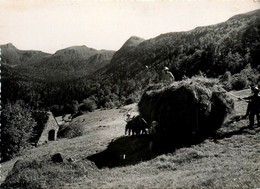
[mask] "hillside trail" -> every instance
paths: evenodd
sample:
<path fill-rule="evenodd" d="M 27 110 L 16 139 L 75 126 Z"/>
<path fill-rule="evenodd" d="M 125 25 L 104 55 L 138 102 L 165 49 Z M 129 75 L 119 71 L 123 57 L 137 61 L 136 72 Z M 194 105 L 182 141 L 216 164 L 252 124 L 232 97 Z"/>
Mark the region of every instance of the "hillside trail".
<path fill-rule="evenodd" d="M 83 124 L 85 128 L 85 135 L 71 139 L 60 139 L 27 151 L 9 161 L 2 163 L 0 184 L 2 183 L 14 164 L 19 159 L 45 159 L 60 151 L 65 159 L 72 157 L 76 161 L 84 161 L 88 162 L 88 176 L 79 179 L 80 181 L 65 184 L 64 188 L 83 188 L 87 186 L 89 188 L 149 188 L 184 187 L 194 186 L 191 184 L 203 185 L 206 179 L 210 183 L 214 180 L 221 180 L 220 177 L 231 178 L 236 174 L 240 174 L 241 182 L 247 182 L 243 180 L 246 174 L 253 178 L 259 173 L 260 167 L 260 158 L 255 154 L 260 154 L 260 128 L 248 129 L 248 120 L 242 120 L 225 125 L 218 131 L 218 136 L 207 139 L 200 144 L 182 148 L 177 150 L 171 155 L 163 154 L 153 159 L 130 166 L 110 168 L 98 169 L 95 164 L 85 158 L 105 150 L 110 142 L 124 135 L 125 123 L 124 119 L 127 112 L 132 112 L 132 116 L 138 114 L 137 104 L 132 104 L 120 108 L 108 110 L 97 110 L 93 112 L 82 115 L 74 119 L 73 122 Z M 232 96 L 229 96 L 235 100 L 235 111 L 234 115 L 244 115 L 247 107 L 247 103 Z M 250 96 L 250 90 L 249 90 L 231 91 L 230 93 L 240 97 Z M 225 186 L 235 187 L 234 183 L 227 180 Z M 215 168 L 220 171 L 220 175 L 212 174 Z M 257 170 L 252 175 L 251 174 L 251 169 Z M 229 169 L 229 172 L 222 172 Z M 220 184 L 219 187 L 224 187 Z"/>

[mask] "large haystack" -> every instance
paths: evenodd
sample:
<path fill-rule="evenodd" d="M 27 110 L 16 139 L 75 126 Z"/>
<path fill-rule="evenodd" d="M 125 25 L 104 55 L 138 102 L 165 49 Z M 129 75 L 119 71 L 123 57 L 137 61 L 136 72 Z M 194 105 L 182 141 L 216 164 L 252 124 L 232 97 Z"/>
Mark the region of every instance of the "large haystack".
<path fill-rule="evenodd" d="M 222 124 L 226 116 L 234 110 L 234 101 L 228 97 L 222 88 L 213 81 L 205 78 L 194 78 L 179 82 L 176 82 L 170 86 L 164 87 L 156 86 L 148 88 L 144 93 L 138 105 L 140 114 L 146 121 L 150 123 L 155 120 L 159 123 L 157 131 L 160 135 L 167 136 L 173 139 L 179 140 L 182 139 L 186 140 L 194 135 L 206 135 L 219 128 Z"/>

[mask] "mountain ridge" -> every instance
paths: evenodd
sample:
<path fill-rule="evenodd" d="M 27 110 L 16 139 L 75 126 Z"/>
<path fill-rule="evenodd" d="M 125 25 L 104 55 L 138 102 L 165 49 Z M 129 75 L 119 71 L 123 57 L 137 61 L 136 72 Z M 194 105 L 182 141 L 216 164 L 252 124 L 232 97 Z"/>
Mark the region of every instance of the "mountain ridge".
<path fill-rule="evenodd" d="M 58 104 L 60 110 L 64 106 L 74 101 L 81 102 L 86 99 L 94 104 L 99 108 L 117 106 L 138 101 L 141 94 L 149 85 L 162 83 L 162 70 L 166 65 L 173 74 L 176 80 L 182 80 L 183 78 L 192 77 L 197 74 L 212 78 L 219 78 L 226 74 L 231 77 L 229 82 L 230 86 L 235 86 L 241 89 L 251 85 L 255 85 L 260 81 L 258 77 L 260 72 L 260 9 L 253 12 L 238 16 L 221 23 L 208 26 L 198 27 L 187 32 L 170 32 L 147 40 L 137 37 L 130 37 L 117 52 L 111 52 L 106 54 L 107 51 L 100 51 L 87 59 L 77 59 L 78 61 L 74 63 L 74 57 L 80 57 L 80 53 L 75 53 L 75 48 L 62 51 L 56 53 L 55 58 L 49 61 L 49 57 L 45 58 L 44 67 L 37 65 L 29 67 L 16 67 L 12 69 L 8 69 L 11 79 L 14 74 L 10 73 L 15 70 L 19 73 L 26 75 L 27 81 L 21 84 L 20 88 L 14 83 L 15 88 L 25 91 L 24 87 L 30 90 L 37 90 L 45 107 L 50 107 Z M 35 78 L 44 81 L 48 87 L 43 86 L 31 87 Z M 25 99 L 38 106 L 37 102 L 32 102 L 31 96 L 24 94 L 13 96 Z M 7 73 L 3 78 L 7 81 L 8 77 Z M 31 84 L 26 82 L 31 79 Z M 66 61 L 61 61 L 63 57 Z M 90 67 L 95 68 L 90 71 Z M 6 85 L 6 90 L 10 89 Z"/>
<path fill-rule="evenodd" d="M 53 54 L 45 53 L 41 51 L 23 50 L 17 49 L 13 44 L 9 43 L 1 46 L 0 45 L 2 52 L 1 56 L 3 65 L 11 67 L 25 74 L 29 77 L 40 79 L 44 80 L 48 79 L 53 80 L 64 80 L 78 77 L 78 75 L 89 75 L 101 68 L 109 63 L 115 51 L 107 50 L 98 50 L 91 48 L 84 46 L 86 45 L 78 46 L 73 46 L 58 50 Z M 48 73 L 50 76 L 49 78 Z"/>

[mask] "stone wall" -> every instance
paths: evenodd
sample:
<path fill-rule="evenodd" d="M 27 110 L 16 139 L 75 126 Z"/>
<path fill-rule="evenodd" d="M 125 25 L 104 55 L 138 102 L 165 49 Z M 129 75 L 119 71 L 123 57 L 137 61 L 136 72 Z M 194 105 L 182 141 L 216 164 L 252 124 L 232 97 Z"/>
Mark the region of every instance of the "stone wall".
<path fill-rule="evenodd" d="M 47 112 L 48 118 L 48 119 L 43 130 L 41 135 L 38 141 L 37 145 L 40 145 L 48 142 L 49 141 L 56 140 L 57 138 L 57 133 L 59 129 L 59 127 L 52 113 L 51 112 Z"/>

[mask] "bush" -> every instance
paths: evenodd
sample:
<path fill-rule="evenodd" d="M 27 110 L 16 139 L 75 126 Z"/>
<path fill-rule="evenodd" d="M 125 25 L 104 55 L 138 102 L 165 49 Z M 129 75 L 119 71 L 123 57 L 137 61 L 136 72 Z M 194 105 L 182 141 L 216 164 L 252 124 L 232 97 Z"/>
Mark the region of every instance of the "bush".
<path fill-rule="evenodd" d="M 125 101 L 125 105 L 133 104 L 135 102 L 133 98 L 131 97 L 127 98 Z"/>
<path fill-rule="evenodd" d="M 110 101 L 105 103 L 105 108 L 110 109 L 114 108 L 115 106 L 116 105 L 112 102 Z"/>
<path fill-rule="evenodd" d="M 232 75 L 230 71 L 229 71 L 225 72 L 225 73 L 220 79 L 221 84 L 222 83 L 224 88 L 227 90 L 231 90 L 232 88 L 232 84 L 231 83 L 232 79 Z"/>
<path fill-rule="evenodd" d="M 58 135 L 57 133 L 58 138 L 74 138 L 80 136 L 82 136 L 84 133 L 84 126 L 81 124 L 75 123 L 71 123 L 69 124 L 65 124 L 60 126 L 59 128 Z"/>
<path fill-rule="evenodd" d="M 228 71 L 220 78 L 220 82 L 222 83 L 224 88 L 227 90 L 240 90 L 248 87 L 251 86 L 257 85 L 259 81 L 260 76 L 259 72 L 255 69 L 252 69 L 250 65 L 246 65 L 248 66 L 239 73 L 235 74 L 232 76 L 230 72 Z"/>
<path fill-rule="evenodd" d="M 94 111 L 97 107 L 96 102 L 93 100 L 89 99 L 85 99 L 83 102 L 83 103 L 80 104 L 78 110 L 81 111 L 86 112 L 90 112 Z"/>
<path fill-rule="evenodd" d="M 248 85 L 248 81 L 246 76 L 241 74 L 235 74 L 232 79 L 231 85 L 232 83 L 232 89 L 236 90 L 240 90 L 246 88 Z"/>
<path fill-rule="evenodd" d="M 21 150 L 30 146 L 30 141 L 34 136 L 34 127 L 36 126 L 36 122 L 35 121 L 32 117 L 31 111 L 32 111 L 29 107 L 25 105 L 23 101 L 18 101 L 14 103 L 8 103 L 3 107 L 2 116 L 1 140 L 1 149 L 2 161 L 5 161 L 10 159 L 16 154 L 20 152 Z"/>

